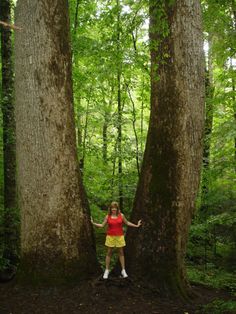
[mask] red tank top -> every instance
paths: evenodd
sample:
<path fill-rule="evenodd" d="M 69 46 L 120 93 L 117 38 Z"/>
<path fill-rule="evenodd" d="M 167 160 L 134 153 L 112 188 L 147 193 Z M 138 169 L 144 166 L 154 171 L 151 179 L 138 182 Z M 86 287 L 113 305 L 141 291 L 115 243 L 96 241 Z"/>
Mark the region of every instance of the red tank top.
<path fill-rule="evenodd" d="M 107 235 L 115 236 L 119 236 L 124 235 L 123 229 L 122 227 L 123 223 L 123 219 L 121 214 L 120 214 L 116 217 L 118 218 L 111 218 L 110 214 L 109 216 L 108 214 L 107 224 L 108 222 Z"/>

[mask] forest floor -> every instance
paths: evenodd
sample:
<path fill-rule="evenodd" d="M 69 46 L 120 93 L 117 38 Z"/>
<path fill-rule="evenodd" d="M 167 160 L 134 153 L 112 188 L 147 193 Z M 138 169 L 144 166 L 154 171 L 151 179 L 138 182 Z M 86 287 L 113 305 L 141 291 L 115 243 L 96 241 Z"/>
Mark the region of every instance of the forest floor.
<path fill-rule="evenodd" d="M 229 300 L 233 298 L 229 293 L 223 290 L 218 290 L 200 285 L 191 286 L 195 296 L 192 298 L 191 303 L 184 303 L 179 301 L 161 297 L 158 293 L 143 286 L 128 277 L 126 279 L 115 277 L 104 280 L 100 277 L 95 279 L 84 282 L 72 287 L 44 287 L 44 288 L 25 286 L 20 286 L 13 281 L 0 284 L 0 314 L 73 314 L 77 313 L 84 314 L 96 313 L 107 314 L 114 314 L 118 313 L 127 314 L 133 314 L 137 313 L 142 314 L 192 314 L 196 313 L 200 314 L 205 313 L 203 306 L 210 303 L 215 300 Z M 215 314 L 214 312 L 206 312 L 208 313 Z M 223 312 L 226 313 L 234 313 L 232 312 Z"/>

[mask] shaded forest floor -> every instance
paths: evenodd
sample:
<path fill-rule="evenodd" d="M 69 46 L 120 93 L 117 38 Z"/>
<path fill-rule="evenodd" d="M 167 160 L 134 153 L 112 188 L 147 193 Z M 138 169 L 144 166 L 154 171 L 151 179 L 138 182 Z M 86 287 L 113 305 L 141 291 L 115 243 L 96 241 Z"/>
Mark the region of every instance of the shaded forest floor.
<path fill-rule="evenodd" d="M 171 300 L 168 298 L 161 298 L 159 294 L 147 287 L 144 287 L 134 280 L 112 277 L 107 280 L 100 278 L 95 279 L 84 282 L 72 287 L 48 287 L 40 288 L 17 285 L 14 281 L 0 284 L 0 314 L 73 314 L 78 313 L 91 314 L 96 313 L 107 314 L 112 313 L 133 314 L 137 313 L 142 314 L 183 314 L 204 313 L 203 306 L 210 303 L 215 300 L 232 300 L 232 297 L 226 291 L 213 289 L 199 285 L 192 286 L 195 295 L 192 299 L 192 302 L 187 304 L 176 300 Z M 234 313 L 229 311 L 223 313 Z M 211 310 L 209 313 L 215 314 Z"/>

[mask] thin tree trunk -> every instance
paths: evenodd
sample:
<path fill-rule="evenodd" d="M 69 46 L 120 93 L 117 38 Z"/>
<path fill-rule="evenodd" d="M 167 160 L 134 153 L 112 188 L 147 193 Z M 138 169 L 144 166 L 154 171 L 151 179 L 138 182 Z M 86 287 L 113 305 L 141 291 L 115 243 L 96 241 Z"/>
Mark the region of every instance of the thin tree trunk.
<path fill-rule="evenodd" d="M 3 148 L 4 170 L 4 240 L 5 246 L 4 251 L 4 255 L 11 263 L 16 264 L 18 259 L 18 245 L 19 239 L 16 217 L 17 213 L 16 208 L 17 208 L 16 191 L 16 163 L 15 140 L 15 116 L 13 98 L 13 88 L 14 84 L 13 71 L 13 61 L 12 52 L 13 48 L 12 39 L 12 30 L 1 25 L 1 46 L 2 68 L 2 100 L 1 105 L 3 117 Z M 0 0 L 0 19 L 6 23 L 11 24 L 11 12 L 12 2 L 9 0 Z"/>
<path fill-rule="evenodd" d="M 135 137 L 136 149 L 136 155 L 135 153 L 136 159 L 136 164 L 137 168 L 138 176 L 140 176 L 140 172 L 139 157 L 139 146 L 137 133 L 136 128 L 136 111 L 134 102 L 128 86 L 127 84 L 127 89 L 131 103 L 132 103 L 132 114 L 133 118 L 132 121 L 133 129 Z"/>
<path fill-rule="evenodd" d="M 121 76 L 119 71 L 118 73 L 117 79 L 118 89 L 117 97 L 118 109 L 118 166 L 119 186 L 119 201 L 121 212 L 123 209 L 123 186 L 122 167 L 122 114 L 121 95 L 121 80 L 120 82 Z"/>
<path fill-rule="evenodd" d="M 80 95 L 78 100 L 77 115 L 77 124 L 76 128 L 77 138 L 77 146 L 80 150 L 82 146 L 82 138 L 81 127 L 80 116 L 81 102 L 81 98 Z"/>
<path fill-rule="evenodd" d="M 141 111 L 141 116 L 140 127 L 141 131 L 140 129 L 141 133 L 141 156 L 143 156 L 143 128 L 144 112 L 144 103 L 143 98 L 144 82 L 144 77 L 143 79 L 142 94 Z"/>
<path fill-rule="evenodd" d="M 121 212 L 123 209 L 123 182 L 122 163 L 122 114 L 121 93 L 121 70 L 122 62 L 121 58 L 120 39 L 120 13 L 121 11 L 120 0 L 117 0 L 117 53 L 117 95 L 118 117 L 118 162 L 119 192 L 119 202 Z"/>
<path fill-rule="evenodd" d="M 70 281 L 77 281 L 98 270 L 93 232 L 90 221 L 89 210 L 79 170 L 77 155 L 72 90 L 71 52 L 69 36 L 69 28 L 68 5 L 67 1 L 57 0 L 53 2 L 49 0 L 18 0 L 16 11 L 16 24 L 23 28 L 16 33 L 15 44 L 15 72 L 16 124 L 17 178 L 19 194 L 19 204 L 21 211 L 21 264 L 19 276 L 22 280 L 45 283 L 58 283 Z"/>
<path fill-rule="evenodd" d="M 108 103 L 108 108 L 106 105 L 104 114 L 103 131 L 103 160 L 104 164 L 107 164 L 107 156 L 108 142 L 107 133 L 109 122 L 110 112 L 113 100 L 113 98 L 112 100 L 114 89 L 114 85 L 112 81 L 110 96 Z M 105 92 L 104 95 L 103 100 L 105 104 L 106 102 Z"/>
<path fill-rule="evenodd" d="M 82 158 L 80 160 L 80 168 L 82 175 L 83 173 L 84 165 L 85 161 L 86 151 L 86 143 L 88 127 L 89 112 L 90 98 L 91 92 L 91 88 L 90 91 L 89 99 L 87 99 L 86 115 L 85 120 L 84 132 L 83 136 L 82 151 Z"/>
<path fill-rule="evenodd" d="M 235 85 L 234 74 L 232 73 L 232 92 L 233 90 L 232 97 L 233 109 L 234 115 L 234 119 L 236 125 L 236 103 L 235 90 L 236 92 Z M 236 173 L 236 136 L 234 139 L 234 170 Z M 235 71 L 233 67 L 232 61 L 232 57 L 231 59 L 231 68 L 232 72 L 234 71 Z"/>
<path fill-rule="evenodd" d="M 81 116 L 79 111 L 80 109 L 80 104 L 81 98 L 79 95 L 78 106 L 79 107 L 78 109 L 76 122 L 77 140 L 77 146 L 79 151 L 82 151 L 82 139 L 81 120 L 80 122 Z M 76 35 L 78 27 L 78 20 L 79 8 L 80 0 L 77 0 L 76 3 L 76 8 L 74 21 L 74 25 L 72 42 L 76 41 L 77 40 Z M 76 60 L 76 56 L 74 48 L 72 48 L 72 67 L 76 66 L 75 65 Z M 83 169 L 83 165 L 84 167 L 82 156 L 79 156 L 79 165 L 81 172 Z"/>
<path fill-rule="evenodd" d="M 80 0 L 77 0 L 76 3 L 76 10 L 75 14 L 74 27 L 74 34 L 76 34 L 78 22 L 78 18 L 79 8 Z"/>
<path fill-rule="evenodd" d="M 109 115 L 106 111 L 105 113 L 103 125 L 103 150 L 102 148 L 103 156 L 103 160 L 104 164 L 107 164 L 107 132 L 109 119 Z"/>
<path fill-rule="evenodd" d="M 233 97 L 232 98 L 233 102 L 234 120 L 236 124 L 236 105 L 235 88 L 235 84 L 234 75 L 232 72 L 232 84 Z M 236 4 L 234 0 L 232 2 L 231 8 L 233 17 L 232 22 L 232 27 L 235 33 L 236 29 Z M 234 139 L 234 169 L 236 173 L 236 136 Z M 232 51 L 231 63 L 231 69 L 233 73 L 236 70 L 234 70 L 232 57 L 233 57 L 234 53 Z M 233 50 L 231 47 L 231 51 Z"/>
<path fill-rule="evenodd" d="M 202 155 L 202 146 L 204 111 L 204 69 L 203 46 L 201 26 L 201 10 L 199 1 L 193 0 L 182 0 L 176 1 L 171 5 L 164 1 L 150 0 L 151 91 L 151 115 L 146 147 L 142 166 L 141 175 L 138 185 L 131 220 L 135 222 L 139 219 L 143 219 L 143 229 L 129 228 L 127 238 L 127 267 L 129 272 L 153 284 L 162 292 L 187 297 L 188 293 L 188 286 L 184 261 L 189 228 L 195 207 L 195 201 L 199 184 Z"/>
<path fill-rule="evenodd" d="M 212 57 L 211 40 L 209 37 L 208 64 L 207 68 L 205 72 L 205 89 L 206 93 L 205 110 L 205 125 L 204 134 L 203 157 L 202 181 L 201 194 L 201 206 L 200 210 L 201 214 L 203 214 L 202 218 L 205 219 L 205 214 L 207 210 L 207 206 L 206 201 L 209 190 L 209 173 L 208 175 L 209 170 L 210 162 L 209 164 L 210 158 L 210 154 L 211 138 L 213 123 L 213 99 L 214 91 L 213 80 Z"/>
<path fill-rule="evenodd" d="M 112 199 L 114 199 L 114 184 L 115 172 L 116 166 L 117 150 L 117 142 L 116 140 L 114 151 L 113 165 L 112 170 L 112 178 L 111 183 L 112 195 Z"/>

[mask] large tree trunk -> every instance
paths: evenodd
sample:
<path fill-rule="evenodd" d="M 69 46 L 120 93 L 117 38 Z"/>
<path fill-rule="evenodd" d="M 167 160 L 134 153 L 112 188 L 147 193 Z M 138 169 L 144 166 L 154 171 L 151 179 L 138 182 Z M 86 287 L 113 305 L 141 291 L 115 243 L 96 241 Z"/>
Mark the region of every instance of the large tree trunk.
<path fill-rule="evenodd" d="M 202 146 L 204 111 L 204 64 L 200 5 L 198 0 L 183 0 L 175 1 L 171 7 L 166 1 L 160 1 L 150 0 L 150 7 L 151 71 L 151 115 L 146 147 L 141 174 L 136 194 L 131 221 L 143 218 L 143 226 L 141 230 L 133 228 L 128 229 L 127 242 L 127 267 L 129 272 L 153 283 L 163 291 L 178 295 L 186 296 L 188 290 L 184 262 L 188 232 L 195 206 L 195 200 L 198 189 L 202 156 Z"/>
<path fill-rule="evenodd" d="M 15 116 L 13 100 L 13 91 L 14 81 L 13 77 L 12 38 L 11 34 L 12 34 L 11 28 L 8 28 L 1 26 L 1 46 L 2 68 L 2 100 L 1 104 L 3 116 L 3 147 L 4 169 L 4 247 L 5 245 L 4 255 L 11 263 L 16 264 L 18 256 L 17 250 L 18 244 L 18 235 L 16 225 L 16 206 L 17 208 L 16 199 L 16 164 L 15 141 Z M 12 2 L 9 0 L 0 0 L 0 20 L 9 24 L 11 24 L 11 10 Z"/>
<path fill-rule="evenodd" d="M 18 0 L 16 11 L 16 24 L 23 29 L 16 33 L 15 44 L 15 74 L 16 118 L 17 178 L 19 197 L 19 204 L 21 211 L 21 266 L 19 274 L 20 278 L 37 282 L 49 282 L 58 283 L 70 280 L 78 280 L 98 270 L 92 230 L 89 218 L 89 213 L 79 171 L 76 149 L 75 126 L 72 99 L 71 54 L 69 35 L 68 2 L 61 0 L 52 1 L 48 0 Z"/>

